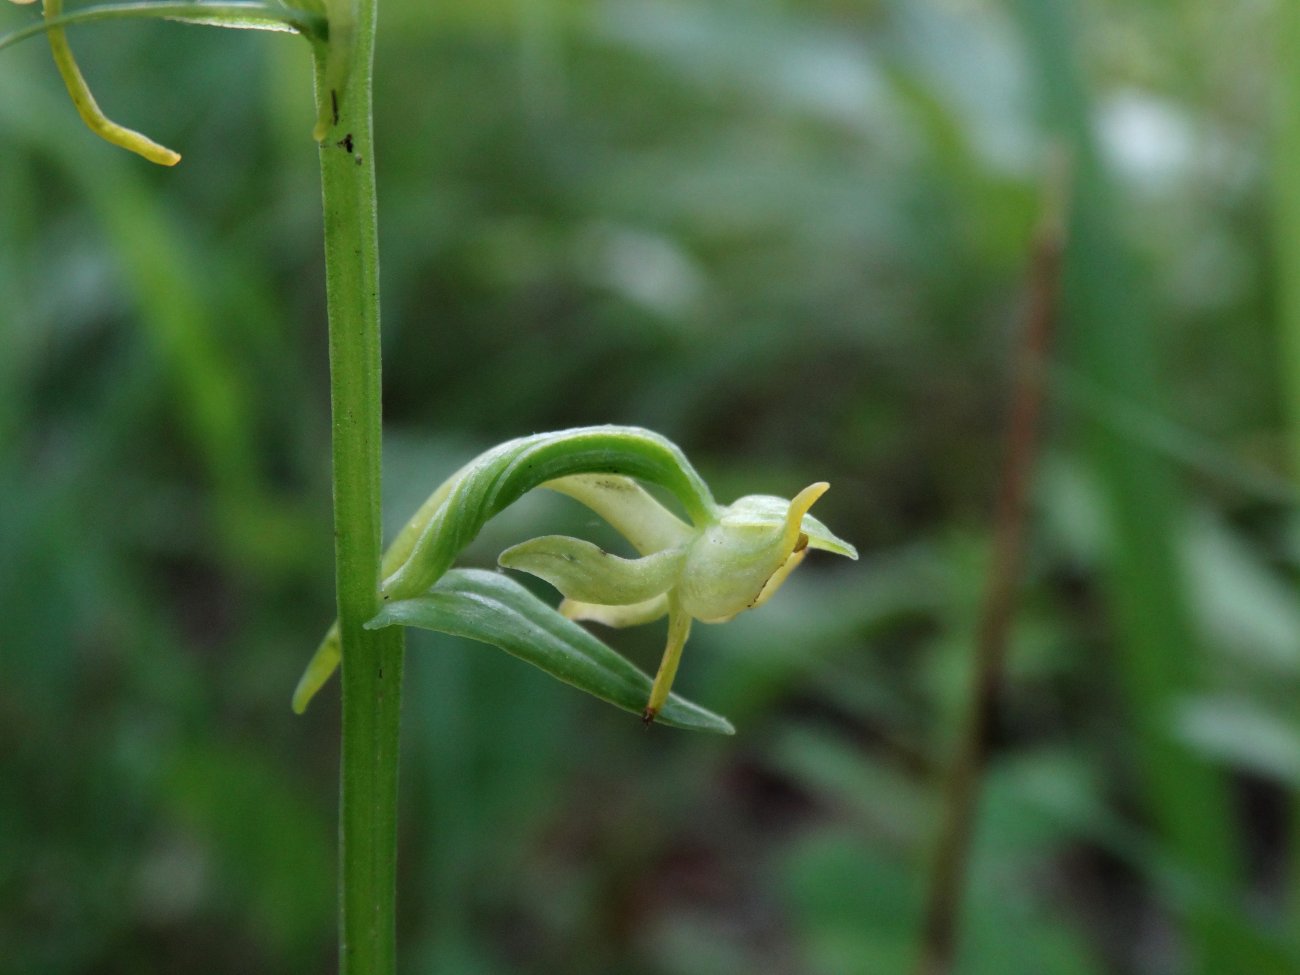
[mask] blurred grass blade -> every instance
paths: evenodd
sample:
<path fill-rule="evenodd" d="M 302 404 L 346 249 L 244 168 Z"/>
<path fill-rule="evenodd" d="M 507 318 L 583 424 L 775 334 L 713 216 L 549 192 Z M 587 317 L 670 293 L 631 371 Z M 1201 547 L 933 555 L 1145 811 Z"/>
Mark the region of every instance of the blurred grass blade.
<path fill-rule="evenodd" d="M 1300 59 L 1300 8 L 1292 2 L 1276 7 L 1278 46 L 1274 61 L 1278 75 L 1273 170 L 1275 216 L 1274 241 L 1278 294 L 1281 383 L 1288 412 L 1289 437 L 1293 483 L 1300 479 Z M 1300 929 L 1300 787 L 1292 795 L 1291 859 L 1289 909 L 1292 930 Z"/>
<path fill-rule="evenodd" d="M 85 165 L 85 140 L 80 128 L 49 123 L 64 114 L 61 100 L 45 93 L 7 59 L 0 62 L 0 88 L 11 96 L 0 100 L 0 126 L 55 164 L 92 206 L 137 308 L 140 327 L 153 344 L 174 389 L 179 418 L 214 490 L 220 540 L 231 558 L 272 566 L 306 547 L 304 530 L 285 514 L 261 472 L 257 457 L 256 406 L 249 379 L 237 364 L 213 309 L 215 300 L 205 287 L 205 268 L 179 226 L 133 167 L 110 155 Z"/>
<path fill-rule="evenodd" d="M 1114 615 L 1117 675 L 1127 702 L 1132 751 L 1151 815 L 1172 852 L 1198 888 L 1211 898 L 1235 896 L 1238 876 L 1234 829 L 1222 777 L 1173 733 L 1174 708 L 1196 684 L 1196 630 L 1190 614 L 1188 585 L 1180 569 L 1178 537 L 1186 528 L 1182 502 L 1167 465 L 1149 451 L 1139 450 L 1107 424 L 1087 421 L 1084 443 L 1106 508 L 1109 530 L 1104 582 Z M 1071 0 L 1020 0 L 1014 7 L 1023 29 L 1048 130 L 1068 147 L 1076 172 L 1075 205 L 1065 270 L 1066 344 L 1080 374 L 1097 388 L 1163 416 L 1146 293 L 1128 248 L 1117 229 L 1112 185 L 1093 138 L 1093 115 L 1076 52 L 1078 2 Z M 1189 901 L 1186 917 L 1191 971 L 1210 973 L 1240 971 L 1233 945 L 1212 913 Z"/>
<path fill-rule="evenodd" d="M 395 625 L 418 627 L 491 644 L 541 669 L 560 680 L 630 712 L 641 715 L 652 684 L 652 679 L 580 626 L 559 615 L 555 610 L 505 575 L 483 570 L 458 569 L 447 572 L 433 589 L 424 595 L 388 604 L 366 627 L 373 628 Z M 727 720 L 672 694 L 655 721 L 683 729 L 733 734 L 735 729 Z"/>
<path fill-rule="evenodd" d="M 1300 61 L 1300 8 L 1292 3 L 1277 7 L 1279 48 L 1277 62 L 1279 74 L 1273 172 L 1275 213 L 1274 241 L 1277 276 L 1280 342 L 1282 353 L 1280 377 L 1289 412 L 1293 475 L 1300 471 Z"/>

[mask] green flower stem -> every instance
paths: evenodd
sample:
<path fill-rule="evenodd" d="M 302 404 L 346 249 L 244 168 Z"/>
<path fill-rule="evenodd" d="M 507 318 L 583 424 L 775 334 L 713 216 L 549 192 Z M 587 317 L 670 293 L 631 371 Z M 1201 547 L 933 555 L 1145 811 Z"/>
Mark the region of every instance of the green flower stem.
<path fill-rule="evenodd" d="M 321 53 L 316 60 L 317 100 L 333 123 L 320 147 L 327 281 L 332 409 L 333 476 L 338 614 L 342 639 L 342 733 L 340 819 L 340 972 L 344 975 L 391 975 L 395 970 L 395 885 L 398 751 L 404 645 L 402 629 L 365 630 L 363 624 L 377 613 L 381 544 L 380 476 L 381 448 L 380 341 L 377 230 L 371 100 L 376 0 L 359 0 L 357 29 L 349 33 L 353 68 L 346 92 L 334 90 Z"/>
<path fill-rule="evenodd" d="M 684 611 L 676 599 L 670 599 L 668 638 L 664 654 L 653 684 L 648 701 L 643 713 L 643 719 L 647 724 L 652 722 L 667 700 L 679 666 L 683 649 L 690 632 L 692 620 L 689 614 Z"/>

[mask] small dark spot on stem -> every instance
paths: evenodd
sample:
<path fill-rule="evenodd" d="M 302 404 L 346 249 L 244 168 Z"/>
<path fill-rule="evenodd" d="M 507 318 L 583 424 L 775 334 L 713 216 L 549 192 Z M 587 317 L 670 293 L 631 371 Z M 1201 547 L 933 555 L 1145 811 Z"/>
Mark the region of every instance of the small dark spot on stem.
<path fill-rule="evenodd" d="M 336 90 L 331 89 L 330 95 L 331 99 L 333 122 L 337 126 L 340 117 L 339 112 L 338 95 Z"/>
<path fill-rule="evenodd" d="M 343 139 L 338 141 L 335 145 L 351 153 L 354 151 L 353 135 L 349 132 L 345 136 Z"/>

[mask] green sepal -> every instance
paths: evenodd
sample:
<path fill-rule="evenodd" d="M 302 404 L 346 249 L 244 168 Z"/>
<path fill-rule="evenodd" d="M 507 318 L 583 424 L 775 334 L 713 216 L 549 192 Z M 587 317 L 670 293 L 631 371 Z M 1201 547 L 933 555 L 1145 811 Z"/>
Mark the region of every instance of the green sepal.
<path fill-rule="evenodd" d="M 643 555 L 687 544 L 693 535 L 692 529 L 651 496 L 642 486 L 629 477 L 612 474 L 577 474 L 546 482 L 541 487 L 573 498 L 597 514 L 626 539 Z"/>
<path fill-rule="evenodd" d="M 782 524 L 786 518 L 790 504 L 790 500 L 768 495 L 751 495 L 742 498 L 724 510 L 721 519 L 723 523 L 735 525 L 774 526 Z M 856 547 L 832 533 L 821 521 L 809 514 L 803 514 L 800 527 L 802 532 L 808 536 L 808 548 L 826 551 L 856 560 L 859 556 Z"/>
<path fill-rule="evenodd" d="M 541 669 L 560 680 L 627 711 L 642 715 L 652 686 L 652 679 L 593 635 L 568 619 L 505 575 L 484 570 L 456 569 L 448 571 L 427 594 L 390 603 L 365 626 L 372 629 L 393 625 L 412 626 L 458 636 L 493 645 Z M 655 722 L 689 730 L 734 734 L 734 726 L 721 717 L 675 695 L 670 696 L 656 716 Z"/>
<path fill-rule="evenodd" d="M 663 594 L 675 584 L 685 559 L 685 549 L 672 549 L 635 559 L 621 558 L 587 541 L 566 536 L 553 535 L 530 539 L 501 553 L 497 562 L 503 567 L 527 572 L 548 582 L 568 599 L 605 605 L 624 606 L 641 603 Z"/>

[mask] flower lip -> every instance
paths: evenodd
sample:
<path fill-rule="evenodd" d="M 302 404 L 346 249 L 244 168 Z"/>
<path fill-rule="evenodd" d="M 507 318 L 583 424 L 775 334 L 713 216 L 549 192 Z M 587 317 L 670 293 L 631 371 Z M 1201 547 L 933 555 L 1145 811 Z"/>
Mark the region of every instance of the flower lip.
<path fill-rule="evenodd" d="M 611 606 L 629 606 L 646 602 L 665 593 L 677 583 L 685 557 L 685 551 L 679 548 L 667 549 L 640 558 L 626 559 L 612 554 L 589 542 L 565 536 L 554 535 L 535 538 L 515 546 L 501 553 L 497 561 L 503 567 L 525 571 L 550 583 L 568 599 Z"/>

